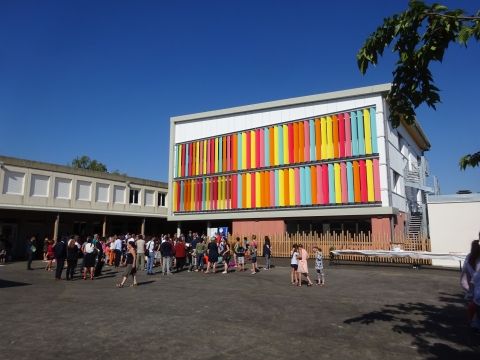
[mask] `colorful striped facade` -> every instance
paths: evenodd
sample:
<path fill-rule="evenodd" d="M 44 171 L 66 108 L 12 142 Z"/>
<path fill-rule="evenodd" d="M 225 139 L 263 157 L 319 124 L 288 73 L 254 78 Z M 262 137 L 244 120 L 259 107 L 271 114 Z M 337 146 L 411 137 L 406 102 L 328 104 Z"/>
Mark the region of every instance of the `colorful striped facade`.
<path fill-rule="evenodd" d="M 377 203 L 381 201 L 376 119 L 376 107 L 364 108 L 238 132 L 196 141 L 176 144 L 174 149 L 173 207 L 173 212 L 202 212 L 227 210 L 309 206 L 323 206 Z"/>

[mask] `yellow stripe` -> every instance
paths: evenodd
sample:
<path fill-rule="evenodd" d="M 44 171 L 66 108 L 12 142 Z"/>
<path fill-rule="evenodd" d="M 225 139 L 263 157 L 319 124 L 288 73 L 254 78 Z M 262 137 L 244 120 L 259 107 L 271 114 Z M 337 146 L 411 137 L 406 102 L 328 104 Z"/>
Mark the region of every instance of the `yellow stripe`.
<path fill-rule="evenodd" d="M 327 122 L 326 118 L 322 117 L 321 120 L 321 136 L 322 140 L 321 145 L 321 159 L 327 159 Z"/>
<path fill-rule="evenodd" d="M 369 202 L 375 200 L 374 195 L 374 190 L 373 171 L 373 161 L 368 159 L 366 162 L 367 183 L 367 197 Z"/>
<path fill-rule="evenodd" d="M 278 165 L 279 163 L 278 144 L 278 135 L 279 137 L 278 130 L 278 126 L 275 126 L 273 127 L 274 131 L 274 164 L 272 165 Z"/>
<path fill-rule="evenodd" d="M 246 168 L 246 155 L 247 153 L 246 149 L 247 143 L 246 138 L 246 133 L 244 132 L 243 131 L 241 135 L 242 137 L 242 170 L 245 170 Z M 240 164 L 239 165 L 240 167 Z"/>
<path fill-rule="evenodd" d="M 327 118 L 327 159 L 330 159 L 334 157 L 333 142 L 333 121 L 331 117 L 329 115 Z"/>
<path fill-rule="evenodd" d="M 181 176 L 182 164 L 181 165 L 182 159 L 182 146 L 180 145 L 178 145 L 178 151 L 179 155 L 178 160 L 178 177 L 180 177 Z"/>
<path fill-rule="evenodd" d="M 284 176 L 282 168 L 280 171 L 279 169 L 279 205 L 281 206 L 285 206 L 284 191 L 285 191 L 284 186 Z"/>
<path fill-rule="evenodd" d="M 251 143 L 251 153 L 250 151 L 251 158 L 250 160 L 251 168 L 255 168 L 256 166 L 256 144 L 255 131 L 251 131 L 250 133 Z"/>
<path fill-rule="evenodd" d="M 218 171 L 218 144 L 218 138 L 215 138 L 214 145 L 214 170 L 216 174 Z"/>
<path fill-rule="evenodd" d="M 283 152 L 284 160 L 284 164 L 289 164 L 289 144 L 288 129 L 288 125 L 284 124 L 286 125 L 283 125 L 283 144 L 284 150 L 283 148 L 284 154 Z"/>
<path fill-rule="evenodd" d="M 245 191 L 246 201 L 246 208 L 251 208 L 251 175 L 252 174 L 249 173 L 245 174 L 246 178 L 246 187 Z"/>
<path fill-rule="evenodd" d="M 173 211 L 177 211 L 176 204 L 178 203 L 176 202 L 177 196 L 177 182 L 173 182 L 173 195 L 172 197 L 173 203 L 172 205 Z"/>
<path fill-rule="evenodd" d="M 290 205 L 295 205 L 295 182 L 294 184 L 295 178 L 294 173 L 294 169 L 290 168 L 289 170 L 288 168 L 289 176 L 289 199 Z"/>
<path fill-rule="evenodd" d="M 335 187 L 335 199 L 336 203 L 341 203 L 342 201 L 342 193 L 341 184 L 340 165 L 337 163 L 335 163 L 334 166 Z"/>
<path fill-rule="evenodd" d="M 364 127 L 365 137 L 365 148 L 366 154 L 371 154 L 372 152 L 372 145 L 371 132 L 370 113 L 368 109 L 364 109 L 363 114 Z"/>
<path fill-rule="evenodd" d="M 258 173 L 255 173 L 255 177 L 256 183 L 255 181 L 256 189 L 256 207 L 261 207 L 261 179 L 260 172 L 256 172 Z"/>

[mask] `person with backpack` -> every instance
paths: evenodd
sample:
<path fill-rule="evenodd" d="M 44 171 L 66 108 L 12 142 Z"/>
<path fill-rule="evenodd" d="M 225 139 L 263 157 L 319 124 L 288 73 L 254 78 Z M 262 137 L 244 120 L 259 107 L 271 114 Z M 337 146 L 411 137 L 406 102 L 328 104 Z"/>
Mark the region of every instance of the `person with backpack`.
<path fill-rule="evenodd" d="M 237 242 L 234 250 L 237 258 L 237 262 L 239 269 L 240 267 L 239 271 L 245 271 L 245 249 L 243 243 L 239 240 L 241 239 L 237 237 Z"/>

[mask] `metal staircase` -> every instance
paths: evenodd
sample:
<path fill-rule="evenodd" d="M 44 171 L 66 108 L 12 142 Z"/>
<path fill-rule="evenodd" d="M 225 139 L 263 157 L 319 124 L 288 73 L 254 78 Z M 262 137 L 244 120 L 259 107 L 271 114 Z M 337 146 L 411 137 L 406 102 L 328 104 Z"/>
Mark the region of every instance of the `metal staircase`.
<path fill-rule="evenodd" d="M 423 216 L 421 212 L 410 213 L 410 218 L 408 224 L 408 228 L 407 232 L 409 237 L 411 238 L 418 237 L 422 234 L 423 222 Z"/>

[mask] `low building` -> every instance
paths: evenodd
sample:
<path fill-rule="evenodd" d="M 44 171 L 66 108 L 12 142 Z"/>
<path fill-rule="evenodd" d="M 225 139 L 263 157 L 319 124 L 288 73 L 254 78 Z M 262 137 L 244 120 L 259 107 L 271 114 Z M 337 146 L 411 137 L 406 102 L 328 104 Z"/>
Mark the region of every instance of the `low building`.
<path fill-rule="evenodd" d="M 299 231 L 340 232 L 383 234 L 391 237 L 395 233 L 426 234 L 425 195 L 430 190 L 426 182 L 428 165 L 423 153 L 430 149 L 430 143 L 418 123 L 410 125 L 404 123 L 394 129 L 388 120 L 389 109 L 386 97 L 391 84 L 379 85 L 187 115 L 171 117 L 170 143 L 168 220 L 177 222 L 180 228 L 190 228 L 194 221 L 202 227 L 228 227 L 233 234 L 295 232 Z"/>
<path fill-rule="evenodd" d="M 138 234 L 164 233 L 168 231 L 167 219 L 167 210 L 168 192 L 166 183 L 143 179 L 40 162 L 0 156 L 0 236 L 10 244 L 12 258 L 22 258 L 25 253 L 25 241 L 27 237 L 35 236 L 42 242 L 45 237 L 56 238 L 64 234 L 77 234 L 83 236 L 95 233 L 102 235 L 131 232 Z"/>
<path fill-rule="evenodd" d="M 471 194 L 433 195 L 428 196 L 428 211 L 431 247 L 431 252 L 446 253 L 454 252 L 463 253 L 469 253 L 472 240 L 479 239 L 480 227 L 480 193 L 473 193 Z M 452 267 L 459 267 L 459 262 L 452 260 L 433 260 L 433 265 Z"/>

